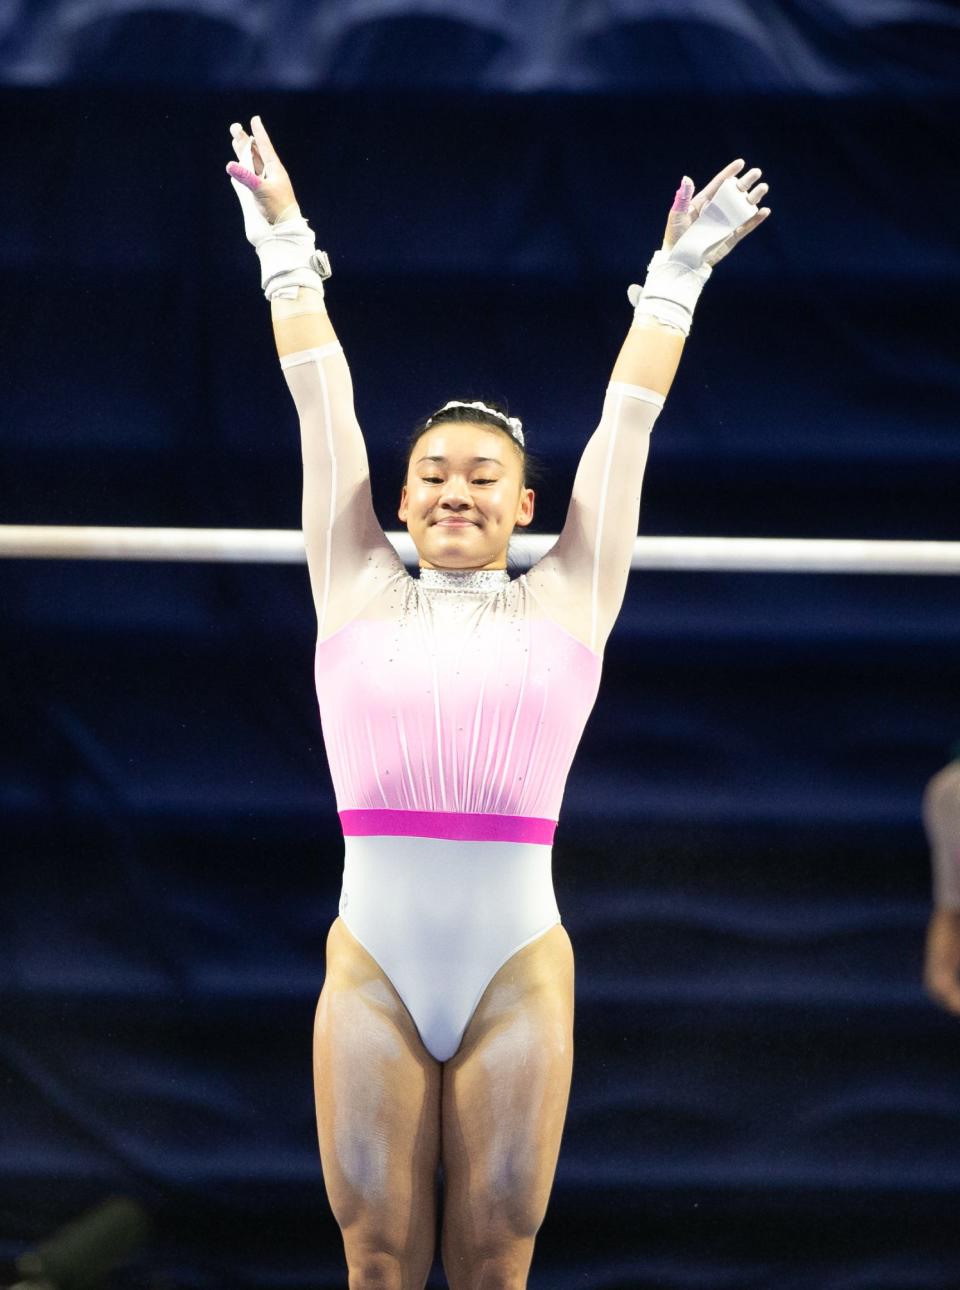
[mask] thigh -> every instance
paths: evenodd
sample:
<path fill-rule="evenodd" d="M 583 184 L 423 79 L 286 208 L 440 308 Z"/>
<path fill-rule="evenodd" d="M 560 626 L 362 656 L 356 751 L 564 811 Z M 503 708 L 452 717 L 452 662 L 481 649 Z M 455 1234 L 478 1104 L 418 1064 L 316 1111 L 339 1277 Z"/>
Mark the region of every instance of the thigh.
<path fill-rule="evenodd" d="M 570 1089 L 573 1049 L 573 954 L 566 931 L 559 924 L 511 958 L 491 981 L 469 1026 L 461 1049 L 444 1067 L 442 1106 L 442 1157 L 445 1185 L 444 1243 L 448 1256 L 474 1262 L 485 1250 L 493 1257 L 514 1239 L 531 1243 L 544 1217 L 555 1171 Z"/>
<path fill-rule="evenodd" d="M 392 1254 L 405 1261 L 432 1260 L 435 1243 L 435 1197 L 439 1152 L 441 1067 L 425 1050 L 409 1014 L 380 967 L 337 918 L 327 940 L 327 972 L 317 1009 L 314 1036 L 314 1072 L 319 1143 L 325 1184 L 334 1215 L 343 1233 L 348 1259 L 373 1252 Z"/>

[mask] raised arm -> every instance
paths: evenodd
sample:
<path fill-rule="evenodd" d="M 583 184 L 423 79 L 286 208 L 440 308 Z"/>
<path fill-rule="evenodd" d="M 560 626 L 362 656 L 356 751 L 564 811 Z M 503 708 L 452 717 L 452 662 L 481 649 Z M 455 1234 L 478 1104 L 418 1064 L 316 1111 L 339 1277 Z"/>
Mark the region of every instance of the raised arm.
<path fill-rule="evenodd" d="M 312 232 L 300 213 L 289 179 L 258 117 L 252 118 L 252 139 L 237 123 L 230 128 L 237 160 L 226 167 L 241 201 L 248 239 L 256 246 L 262 267 L 261 282 L 270 303 L 278 355 L 299 416 L 303 464 L 303 529 L 320 639 L 326 638 L 357 614 L 387 578 L 403 567 L 376 518 L 372 502 L 366 449 L 355 412 L 352 383 L 346 359 L 326 310 L 323 281 L 330 274 L 327 258 L 314 253 Z"/>
<path fill-rule="evenodd" d="M 761 172 L 753 168 L 737 178 L 745 162 L 733 161 L 695 196 L 692 182 L 685 177 L 668 217 L 663 246 L 653 258 L 644 288 L 629 288 L 636 313 L 613 369 L 598 426 L 586 446 L 577 470 L 566 521 L 555 545 L 528 575 L 528 585 L 548 613 L 597 653 L 602 651 L 623 602 L 638 525 L 641 490 L 651 432 L 676 373 L 698 294 L 716 262 L 769 215 L 769 208 L 756 209 L 769 186 L 757 183 Z"/>

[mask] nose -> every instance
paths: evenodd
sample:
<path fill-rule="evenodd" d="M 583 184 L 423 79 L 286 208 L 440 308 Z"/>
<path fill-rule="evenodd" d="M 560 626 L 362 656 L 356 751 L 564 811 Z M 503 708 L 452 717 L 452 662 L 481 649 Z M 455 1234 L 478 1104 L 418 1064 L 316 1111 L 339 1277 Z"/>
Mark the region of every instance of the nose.
<path fill-rule="evenodd" d="M 451 476 L 447 480 L 441 492 L 439 504 L 442 508 L 455 512 L 459 512 L 470 508 L 471 504 L 469 493 L 464 482 L 455 476 Z"/>

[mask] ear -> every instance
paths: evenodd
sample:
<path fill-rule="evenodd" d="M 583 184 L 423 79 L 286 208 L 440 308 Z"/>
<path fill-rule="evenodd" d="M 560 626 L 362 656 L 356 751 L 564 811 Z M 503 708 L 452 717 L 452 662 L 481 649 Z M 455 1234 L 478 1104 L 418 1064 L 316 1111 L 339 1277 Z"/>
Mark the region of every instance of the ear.
<path fill-rule="evenodd" d="M 401 497 L 398 512 L 398 517 L 402 523 L 406 523 L 408 511 L 407 504 L 407 485 L 402 485 Z"/>
<path fill-rule="evenodd" d="M 535 494 L 533 489 L 525 488 L 521 490 L 515 523 L 516 527 L 525 527 L 531 523 L 534 517 L 535 501 Z"/>

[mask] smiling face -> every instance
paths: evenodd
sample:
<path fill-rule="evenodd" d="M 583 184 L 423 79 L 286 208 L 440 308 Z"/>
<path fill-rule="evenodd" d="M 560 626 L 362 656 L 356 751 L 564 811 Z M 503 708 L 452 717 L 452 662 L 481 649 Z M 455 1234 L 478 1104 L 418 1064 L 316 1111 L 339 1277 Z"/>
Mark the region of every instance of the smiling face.
<path fill-rule="evenodd" d="M 523 456 L 507 434 L 481 424 L 448 422 L 430 428 L 419 437 L 411 454 L 398 512 L 418 550 L 421 567 L 448 569 L 505 568 L 508 541 L 515 526 L 525 527 L 533 519 L 534 491 L 523 486 Z"/>

